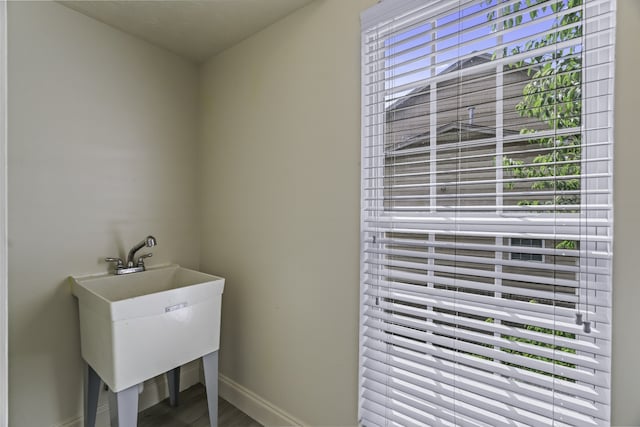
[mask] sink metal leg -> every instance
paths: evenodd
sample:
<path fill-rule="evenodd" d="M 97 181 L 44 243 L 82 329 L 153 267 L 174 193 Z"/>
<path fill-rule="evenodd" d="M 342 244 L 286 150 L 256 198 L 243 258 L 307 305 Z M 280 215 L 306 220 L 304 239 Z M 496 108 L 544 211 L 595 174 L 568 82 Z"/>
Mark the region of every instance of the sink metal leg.
<path fill-rule="evenodd" d="M 180 388 L 180 367 L 177 367 L 172 370 L 167 372 L 167 378 L 168 382 L 169 394 L 170 406 L 174 407 L 178 405 L 178 399 Z"/>
<path fill-rule="evenodd" d="M 218 351 L 215 351 L 202 357 L 205 377 L 205 382 L 208 405 L 210 424 L 211 427 L 217 427 L 218 423 Z"/>
<path fill-rule="evenodd" d="M 93 369 L 92 367 L 87 364 L 84 375 L 84 420 L 84 427 L 95 427 L 98 401 L 100 389 L 101 380 L 97 373 Z"/>
<path fill-rule="evenodd" d="M 137 427 L 138 407 L 138 394 L 139 386 L 135 385 L 116 393 L 112 392 L 109 395 L 109 402 L 111 423 L 111 427 Z"/>

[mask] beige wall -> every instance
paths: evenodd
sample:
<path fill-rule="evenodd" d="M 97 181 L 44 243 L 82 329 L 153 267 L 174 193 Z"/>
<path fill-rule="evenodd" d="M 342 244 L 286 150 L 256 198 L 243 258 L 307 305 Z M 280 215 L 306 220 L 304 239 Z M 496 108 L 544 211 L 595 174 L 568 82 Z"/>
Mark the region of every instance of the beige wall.
<path fill-rule="evenodd" d="M 105 256 L 126 255 L 126 250 L 151 232 L 159 241 L 150 264 L 172 261 L 197 268 L 199 245 L 195 183 L 198 78 L 196 67 L 166 52 L 54 3 L 10 2 L 9 7 L 9 302 L 10 425 L 16 427 L 52 426 L 81 414 L 81 367 L 77 305 L 65 280 L 69 274 L 106 271 L 108 267 L 99 260 Z"/>
<path fill-rule="evenodd" d="M 226 276 L 221 355 L 221 372 L 310 425 L 343 425 L 356 423 L 357 369 L 359 178 L 359 11 L 375 1 L 319 0 L 209 61 L 202 70 L 203 141 L 200 154 L 201 199 L 203 204 L 203 242 L 201 264 L 204 269 Z M 636 41 L 640 39 L 640 2 L 620 0 L 618 19 L 616 158 L 615 332 L 613 388 L 613 420 L 615 425 L 640 425 L 637 387 L 640 382 L 638 329 L 640 324 L 640 286 L 634 268 L 640 235 L 636 164 L 640 151 L 636 136 L 639 92 L 636 71 L 640 66 Z"/>
<path fill-rule="evenodd" d="M 206 63 L 202 71 L 203 141 L 199 158 L 203 210 L 201 267 L 227 277 L 223 307 L 221 353 L 221 373 L 310 425 L 354 425 L 357 419 L 359 234 L 360 82 L 360 12 L 374 0 L 318 0 Z"/>
<path fill-rule="evenodd" d="M 640 89 L 638 74 L 640 67 L 640 51 L 637 44 L 640 39 L 640 1 L 618 0 L 616 46 L 615 137 L 614 166 L 614 223 L 613 330 L 612 420 L 614 425 L 625 426 L 640 426 L 640 278 L 638 272 L 639 259 L 638 244 L 640 240 L 640 196 L 638 192 L 640 148 L 638 133 Z"/>
<path fill-rule="evenodd" d="M 80 414 L 80 363 L 76 306 L 64 281 L 68 274 L 104 270 L 99 258 L 120 252 L 150 232 L 160 240 L 152 262 L 175 261 L 196 268 L 199 253 L 202 269 L 228 277 L 224 295 L 221 373 L 310 425 L 347 425 L 356 423 L 357 383 L 359 201 L 359 12 L 376 0 L 318 0 L 208 62 L 201 70 L 202 143 L 196 160 L 194 150 L 197 110 L 194 66 L 55 4 L 10 3 L 9 231 L 10 235 L 10 405 L 12 426 L 49 426 Z M 640 381 L 637 364 L 640 288 L 635 270 L 640 213 L 637 191 L 637 101 L 640 97 L 635 71 L 640 67 L 640 53 L 633 43 L 640 38 L 640 2 L 619 0 L 616 113 L 615 219 L 613 417 L 614 425 L 640 425 L 637 385 Z M 199 191 L 195 192 L 194 164 L 199 170 Z M 195 224 L 198 212 L 202 215 L 200 228 Z"/>

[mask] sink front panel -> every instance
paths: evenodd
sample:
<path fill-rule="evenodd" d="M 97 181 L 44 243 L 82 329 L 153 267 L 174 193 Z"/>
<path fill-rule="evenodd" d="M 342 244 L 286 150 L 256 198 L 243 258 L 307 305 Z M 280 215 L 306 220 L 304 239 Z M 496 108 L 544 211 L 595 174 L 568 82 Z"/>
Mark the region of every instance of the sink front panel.
<path fill-rule="evenodd" d="M 110 322 L 110 320 L 80 305 L 80 315 L 82 350 L 82 356 L 94 369 L 111 389 L 117 392 L 219 349 L 221 302 L 221 294 L 192 305 L 169 307 L 168 311 L 154 315 Z"/>

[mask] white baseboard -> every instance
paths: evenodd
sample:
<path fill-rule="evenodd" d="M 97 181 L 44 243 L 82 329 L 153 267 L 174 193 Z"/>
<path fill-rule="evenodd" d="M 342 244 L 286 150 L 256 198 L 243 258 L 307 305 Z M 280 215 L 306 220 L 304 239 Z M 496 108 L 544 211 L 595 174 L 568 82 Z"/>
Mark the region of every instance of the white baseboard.
<path fill-rule="evenodd" d="M 160 402 L 168 397 L 168 388 L 165 374 L 144 382 L 144 390 L 139 396 L 138 406 L 140 411 L 148 408 Z M 200 370 L 200 361 L 198 360 L 189 363 L 181 367 L 180 376 L 180 389 L 185 390 L 200 382 L 199 372 Z M 109 427 L 110 425 L 108 398 L 107 393 L 101 389 L 97 412 L 96 427 Z M 82 415 L 54 425 L 54 427 L 82 427 L 84 423 L 84 419 Z"/>
<path fill-rule="evenodd" d="M 291 426 L 305 426 L 304 423 L 280 408 L 239 384 L 220 373 L 219 378 L 219 395 L 233 405 L 260 423 L 266 426 L 290 427 Z"/>

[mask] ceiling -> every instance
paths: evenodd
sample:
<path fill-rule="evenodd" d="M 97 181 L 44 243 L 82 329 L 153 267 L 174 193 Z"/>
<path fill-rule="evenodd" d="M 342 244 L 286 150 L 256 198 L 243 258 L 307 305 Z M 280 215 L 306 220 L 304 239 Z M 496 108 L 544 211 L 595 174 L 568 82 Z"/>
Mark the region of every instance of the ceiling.
<path fill-rule="evenodd" d="M 150 1 L 128 0 L 102 1 L 58 1 L 62 4 L 85 15 L 171 51 L 190 60 L 200 63 L 227 48 L 241 41 L 313 0 L 204 0 Z"/>

